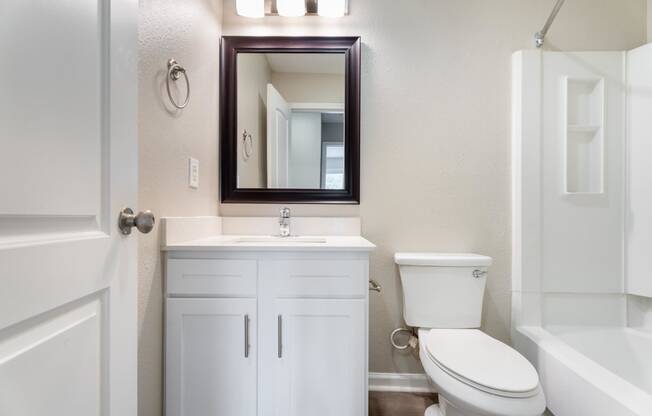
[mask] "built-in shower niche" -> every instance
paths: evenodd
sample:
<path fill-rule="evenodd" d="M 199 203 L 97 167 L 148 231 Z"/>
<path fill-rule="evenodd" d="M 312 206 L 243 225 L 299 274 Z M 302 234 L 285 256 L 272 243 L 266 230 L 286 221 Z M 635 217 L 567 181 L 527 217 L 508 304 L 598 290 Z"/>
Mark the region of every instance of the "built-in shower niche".
<path fill-rule="evenodd" d="M 566 78 L 564 85 L 564 96 L 566 107 L 565 157 L 566 173 L 565 192 L 569 194 L 601 194 L 604 190 L 603 182 L 604 170 L 604 81 L 600 79 L 588 79 Z"/>

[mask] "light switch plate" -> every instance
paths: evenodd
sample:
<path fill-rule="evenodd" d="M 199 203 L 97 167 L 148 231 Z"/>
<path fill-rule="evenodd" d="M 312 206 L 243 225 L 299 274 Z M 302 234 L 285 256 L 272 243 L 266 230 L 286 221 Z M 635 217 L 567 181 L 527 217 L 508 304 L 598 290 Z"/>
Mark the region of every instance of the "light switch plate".
<path fill-rule="evenodd" d="M 188 184 L 190 188 L 197 189 L 199 186 L 199 160 L 191 157 L 188 164 Z"/>

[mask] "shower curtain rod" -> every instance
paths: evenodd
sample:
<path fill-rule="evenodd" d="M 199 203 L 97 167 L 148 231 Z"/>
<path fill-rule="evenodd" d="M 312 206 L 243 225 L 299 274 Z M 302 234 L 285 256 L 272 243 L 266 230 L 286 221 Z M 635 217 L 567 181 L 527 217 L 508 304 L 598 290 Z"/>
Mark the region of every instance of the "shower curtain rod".
<path fill-rule="evenodd" d="M 546 21 L 542 29 L 534 35 L 536 47 L 540 48 L 544 45 L 545 37 L 549 29 L 565 1 L 566 0 L 557 0 L 557 1 L 550 15 Z"/>

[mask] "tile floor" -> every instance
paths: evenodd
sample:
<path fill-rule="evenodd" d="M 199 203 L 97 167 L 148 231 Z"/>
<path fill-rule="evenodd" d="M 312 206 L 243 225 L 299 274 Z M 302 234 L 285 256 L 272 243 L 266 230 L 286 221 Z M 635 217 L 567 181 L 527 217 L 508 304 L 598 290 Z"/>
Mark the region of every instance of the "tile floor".
<path fill-rule="evenodd" d="M 369 392 L 369 416 L 423 416 L 426 408 L 437 401 L 436 394 L 430 394 L 406 393 L 396 392 Z"/>

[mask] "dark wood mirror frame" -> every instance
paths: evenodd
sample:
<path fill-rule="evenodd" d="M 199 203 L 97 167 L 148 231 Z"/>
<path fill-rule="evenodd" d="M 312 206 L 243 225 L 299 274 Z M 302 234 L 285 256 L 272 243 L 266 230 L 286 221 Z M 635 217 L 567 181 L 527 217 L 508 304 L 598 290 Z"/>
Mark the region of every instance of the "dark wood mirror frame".
<path fill-rule="evenodd" d="M 304 203 L 327 204 L 360 204 L 360 53 L 361 43 L 359 37 L 260 37 L 226 36 L 221 38 L 220 85 L 220 128 L 221 202 L 226 203 Z M 343 190 L 305 189 L 269 189 L 237 188 L 237 53 L 273 53 L 345 53 L 345 145 L 345 185 Z"/>

